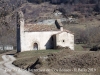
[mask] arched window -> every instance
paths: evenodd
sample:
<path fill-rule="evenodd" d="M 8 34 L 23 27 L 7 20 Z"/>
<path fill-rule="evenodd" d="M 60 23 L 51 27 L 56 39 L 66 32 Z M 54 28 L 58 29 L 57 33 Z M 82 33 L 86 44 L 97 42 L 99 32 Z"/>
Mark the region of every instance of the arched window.
<path fill-rule="evenodd" d="M 33 45 L 34 50 L 38 50 L 38 44 L 36 43 L 34 43 L 34 47 Z"/>

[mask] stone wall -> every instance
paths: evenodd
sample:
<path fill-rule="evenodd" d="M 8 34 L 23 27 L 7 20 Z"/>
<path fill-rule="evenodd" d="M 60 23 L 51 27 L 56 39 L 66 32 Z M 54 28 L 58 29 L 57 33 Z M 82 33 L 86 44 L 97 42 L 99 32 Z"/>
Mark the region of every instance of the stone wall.
<path fill-rule="evenodd" d="M 22 46 L 24 48 L 20 48 L 23 50 L 21 51 L 27 51 L 34 50 L 34 43 L 37 43 L 38 45 L 38 50 L 43 50 L 55 48 L 55 46 L 69 47 L 70 49 L 74 50 L 74 35 L 66 32 L 56 31 L 50 31 L 46 32 L 27 32 L 23 33 L 26 34 L 24 36 L 24 40 L 20 42 L 23 43 Z M 52 38 L 53 34 L 54 36 L 56 33 L 57 35 L 56 34 L 56 38 Z M 56 43 L 57 44 L 54 43 L 55 41 Z M 58 33 L 59 33 L 61 34 L 57 34 Z"/>
<path fill-rule="evenodd" d="M 60 31 L 50 31 L 46 32 L 25 32 L 25 36 L 23 41 L 20 42 L 24 44 L 21 44 L 24 46 L 21 46 L 25 48 L 22 48 L 22 51 L 33 50 L 35 49 L 33 47 L 35 42 L 36 43 L 38 44 L 38 49 L 41 50 L 49 49 L 53 48 L 54 45 L 53 44 L 52 35 L 57 33 Z"/>
<path fill-rule="evenodd" d="M 12 45 L 0 45 L 0 50 L 14 50 L 14 46 Z"/>
<path fill-rule="evenodd" d="M 67 47 L 68 47 L 72 50 L 74 50 L 74 35 L 70 33 L 66 32 L 63 32 L 56 35 L 56 37 L 57 43 L 56 41 L 56 46 Z"/>

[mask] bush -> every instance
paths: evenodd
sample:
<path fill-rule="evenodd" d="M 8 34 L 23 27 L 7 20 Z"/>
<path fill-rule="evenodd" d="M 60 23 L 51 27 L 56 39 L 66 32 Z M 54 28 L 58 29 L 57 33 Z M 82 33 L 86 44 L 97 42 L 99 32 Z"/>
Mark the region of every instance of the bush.
<path fill-rule="evenodd" d="M 93 46 L 90 50 L 91 51 L 100 51 L 100 46 L 96 45 L 97 46 Z"/>

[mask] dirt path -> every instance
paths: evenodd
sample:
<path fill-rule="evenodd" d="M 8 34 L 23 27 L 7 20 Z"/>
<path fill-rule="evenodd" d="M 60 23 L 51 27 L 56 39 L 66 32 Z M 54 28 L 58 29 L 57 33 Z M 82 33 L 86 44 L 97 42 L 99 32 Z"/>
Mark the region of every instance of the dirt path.
<path fill-rule="evenodd" d="M 2 56 L 3 60 L 4 61 L 0 62 L 0 75 L 35 75 L 31 73 L 27 71 L 26 71 L 14 66 L 13 64 L 12 66 L 12 62 L 15 60 L 16 60 L 13 56 L 9 55 L 4 55 Z"/>

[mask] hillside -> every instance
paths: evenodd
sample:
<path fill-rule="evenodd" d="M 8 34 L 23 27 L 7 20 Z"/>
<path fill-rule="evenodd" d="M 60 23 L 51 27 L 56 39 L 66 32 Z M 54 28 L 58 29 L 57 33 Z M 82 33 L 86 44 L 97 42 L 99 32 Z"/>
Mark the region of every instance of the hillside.
<path fill-rule="evenodd" d="M 63 50 L 51 50 L 35 51 L 31 51 L 23 52 L 16 54 L 15 53 L 15 57 L 18 59 L 12 63 L 18 67 L 28 70 L 32 72 L 36 75 L 60 75 L 58 74 L 63 75 L 99 75 L 100 73 L 100 57 L 99 59 L 100 55 L 100 52 L 96 51 L 98 52 L 84 51 L 71 51 L 70 49 L 67 49 Z"/>
<path fill-rule="evenodd" d="M 62 19 L 61 18 L 69 19 L 67 18 L 72 17 L 75 19 L 75 22 L 72 21 L 70 24 L 70 21 L 64 22 L 64 26 L 65 28 L 70 30 L 74 32 L 77 37 L 74 38 L 78 39 L 76 38 L 80 39 L 81 37 L 80 38 L 80 33 L 75 32 L 77 29 L 78 30 L 80 31 L 82 27 L 83 30 L 85 26 L 86 27 L 86 26 L 91 28 L 92 26 L 95 27 L 95 25 L 98 29 L 99 23 L 99 19 L 100 21 L 99 15 L 100 17 L 99 12 L 100 14 L 99 10 L 100 10 L 99 2 L 100 4 L 99 0 L 84 0 L 86 1 L 78 0 L 54 0 L 56 1 L 50 0 L 15 0 L 17 1 L 11 0 L 0 0 L 0 7 L 1 5 L 0 10 L 1 8 L 0 15 L 0 43 L 1 45 L 10 44 L 16 46 L 16 12 L 20 10 L 22 10 L 25 16 L 25 22 L 28 23 L 36 23 L 41 22 L 45 20 L 50 20 L 58 18 Z M 59 16 L 55 16 L 56 11 L 61 12 L 59 13 L 63 13 Z M 86 35 L 84 36 L 86 36 L 85 38 L 88 36 Z M 84 30 L 86 31 L 88 29 Z M 76 34 L 78 34 L 78 36 L 77 36 Z M 8 39 L 10 38 L 11 40 Z M 89 39 L 88 37 L 87 39 Z"/>

